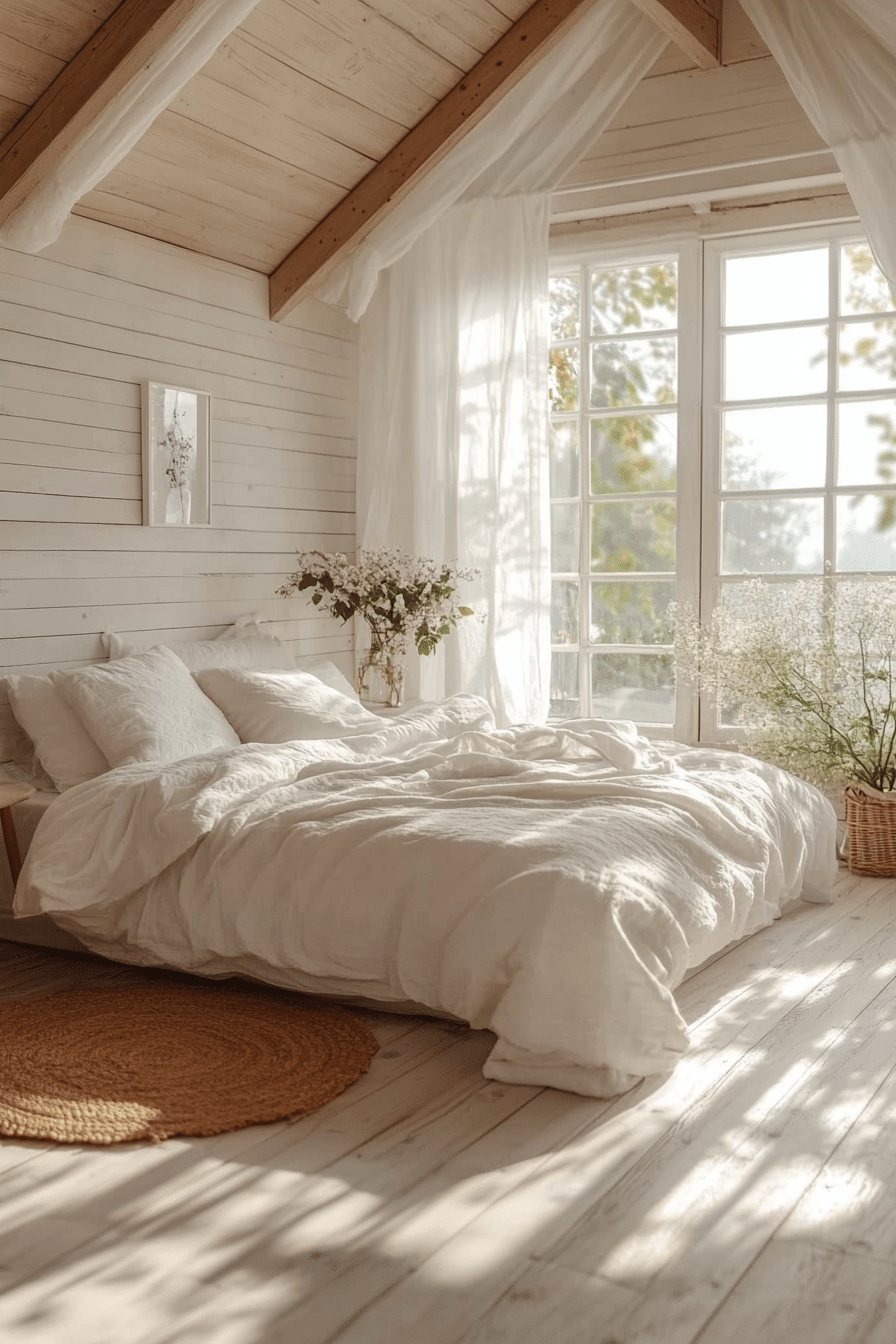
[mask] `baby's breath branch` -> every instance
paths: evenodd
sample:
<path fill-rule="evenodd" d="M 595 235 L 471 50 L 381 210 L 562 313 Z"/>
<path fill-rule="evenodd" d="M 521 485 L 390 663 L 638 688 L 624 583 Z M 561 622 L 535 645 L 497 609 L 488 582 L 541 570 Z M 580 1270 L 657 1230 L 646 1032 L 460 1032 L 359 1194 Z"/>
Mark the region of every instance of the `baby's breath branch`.
<path fill-rule="evenodd" d="M 676 678 L 711 694 L 720 706 L 736 706 L 738 721 L 748 730 L 750 749 L 823 786 L 860 780 L 882 790 L 896 789 L 896 687 L 893 668 L 896 655 L 896 576 L 878 579 L 826 575 L 823 579 L 802 581 L 786 588 L 755 579 L 731 585 L 708 625 L 702 627 L 693 609 L 675 609 Z"/>
<path fill-rule="evenodd" d="M 891 764 L 896 743 L 896 713 L 894 707 L 893 663 L 892 656 L 888 654 L 887 659 L 887 676 L 888 702 L 881 731 L 880 762 L 880 775 L 888 781 L 888 786 L 891 790 L 896 780 L 896 768 Z M 884 757 L 883 752 L 883 745 L 888 723 L 893 718 L 893 726 L 889 736 L 889 746 Z"/>
<path fill-rule="evenodd" d="M 854 748 L 847 734 L 839 729 L 832 720 L 832 708 L 808 677 L 796 671 L 794 676 L 805 683 L 805 688 L 801 691 L 798 685 L 789 681 L 787 677 L 777 671 L 767 658 L 765 664 L 779 685 L 785 699 L 790 699 L 802 709 L 814 716 L 825 729 L 830 737 L 840 742 L 845 752 L 856 764 L 858 771 L 863 772 L 867 768 L 860 756 Z"/>

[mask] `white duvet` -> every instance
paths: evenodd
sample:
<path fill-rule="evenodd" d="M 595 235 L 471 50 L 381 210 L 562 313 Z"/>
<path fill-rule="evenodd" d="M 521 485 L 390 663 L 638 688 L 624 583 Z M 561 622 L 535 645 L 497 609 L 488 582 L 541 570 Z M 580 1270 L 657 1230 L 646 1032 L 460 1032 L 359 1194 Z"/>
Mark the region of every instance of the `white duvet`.
<path fill-rule="evenodd" d="M 384 720 L 379 730 L 331 740 L 243 746 L 160 766 L 128 765 L 64 793 L 42 819 L 17 888 L 16 915 L 48 914 L 97 952 L 125 962 L 171 965 L 206 975 L 248 974 L 278 985 L 399 1004 L 411 1001 L 496 1033 L 485 1076 L 606 1097 L 626 1089 L 642 1076 L 669 1071 L 688 1046 L 687 1030 L 671 994 L 687 969 L 739 937 L 766 925 L 797 898 L 825 899 L 836 870 L 834 810 L 820 793 L 781 771 L 733 753 L 648 743 L 627 723 L 580 721 L 559 727 L 495 730 L 486 703 L 470 695 Z"/>

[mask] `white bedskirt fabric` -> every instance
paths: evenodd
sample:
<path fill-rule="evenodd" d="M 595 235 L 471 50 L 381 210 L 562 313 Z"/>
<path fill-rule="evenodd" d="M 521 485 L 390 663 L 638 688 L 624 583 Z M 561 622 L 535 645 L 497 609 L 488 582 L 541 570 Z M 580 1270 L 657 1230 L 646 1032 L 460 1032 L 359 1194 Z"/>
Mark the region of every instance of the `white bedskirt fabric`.
<path fill-rule="evenodd" d="M 415 1001 L 497 1034 L 485 1076 L 606 1097 L 627 1089 L 643 1076 L 669 1071 L 688 1046 L 687 1031 L 672 994 L 687 968 L 772 920 L 797 898 L 825 900 L 836 872 L 834 810 L 817 790 L 768 765 L 728 752 L 649 743 L 630 724 L 595 721 L 495 730 L 485 701 L 462 695 L 384 721 L 381 731 L 336 740 L 243 746 L 165 765 L 128 765 L 68 791 L 47 811 L 29 852 L 15 898 L 17 916 L 47 913 L 98 953 L 130 963 L 174 966 L 205 975 L 247 974 L 284 987 L 392 1002 Z"/>

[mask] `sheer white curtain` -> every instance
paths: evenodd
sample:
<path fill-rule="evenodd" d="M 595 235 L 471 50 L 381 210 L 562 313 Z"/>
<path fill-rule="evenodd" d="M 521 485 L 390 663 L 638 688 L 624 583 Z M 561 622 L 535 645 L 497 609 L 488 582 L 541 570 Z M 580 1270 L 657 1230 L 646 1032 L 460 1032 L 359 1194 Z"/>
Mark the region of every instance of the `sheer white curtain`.
<path fill-rule="evenodd" d="M 358 537 L 363 548 L 385 545 L 479 567 L 483 576 L 463 591 L 486 621 L 464 620 L 433 656 L 408 659 L 407 692 L 430 700 L 463 688 L 487 696 L 502 723 L 540 720 L 546 711 L 549 583 L 545 403 L 547 265 L 542 250 L 548 227 L 547 196 L 488 200 L 456 206 L 426 232 L 404 260 L 384 273 L 362 325 L 358 481 Z"/>
<path fill-rule="evenodd" d="M 741 0 L 744 8 L 758 29 L 812 123 L 834 153 L 881 269 L 896 286 L 896 3 L 892 0 L 777 0 Z"/>
<path fill-rule="evenodd" d="M 405 255 L 417 239 L 459 199 L 550 191 L 581 156 L 664 49 L 668 41 L 657 25 L 626 0 L 599 0 L 586 6 L 573 27 L 500 101 L 391 213 L 358 245 L 317 290 L 318 298 L 343 305 L 351 318 L 358 321 L 370 301 L 380 273 Z"/>
<path fill-rule="evenodd" d="M 25 200 L 0 227 L 0 245 L 31 253 L 41 251 L 57 240 L 74 204 L 113 170 L 192 76 L 208 61 L 216 49 L 257 4 L 257 0 L 197 0 L 191 11 L 149 62 L 144 65 L 68 149 L 52 171 L 43 176 Z"/>
<path fill-rule="evenodd" d="M 392 544 L 410 552 L 476 565 L 483 575 L 469 595 L 485 621 L 465 620 L 430 659 L 409 660 L 408 692 L 432 699 L 462 689 L 488 697 L 500 723 L 543 721 L 548 711 L 550 669 L 547 364 L 547 293 L 550 190 L 590 144 L 664 48 L 666 37 L 627 0 L 599 0 L 553 49 L 357 250 L 327 285 L 324 297 L 346 301 L 350 315 L 362 321 L 358 451 L 358 540 L 363 549 Z"/>

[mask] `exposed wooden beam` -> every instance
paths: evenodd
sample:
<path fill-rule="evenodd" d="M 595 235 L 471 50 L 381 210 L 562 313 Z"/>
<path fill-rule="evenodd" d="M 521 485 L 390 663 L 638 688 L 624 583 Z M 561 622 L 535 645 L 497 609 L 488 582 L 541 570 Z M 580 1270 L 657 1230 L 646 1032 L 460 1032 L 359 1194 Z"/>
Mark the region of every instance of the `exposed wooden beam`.
<path fill-rule="evenodd" d="M 721 32 L 722 0 L 631 0 L 637 7 L 650 16 L 675 44 L 701 68 L 707 69 L 719 66 L 721 55 Z"/>
<path fill-rule="evenodd" d="M 124 0 L 65 67 L 42 96 L 0 143 L 0 223 L 21 203 L 36 181 L 52 170 L 77 137 L 154 54 L 195 6 L 195 0 Z"/>
<path fill-rule="evenodd" d="M 594 0 L 537 0 L 451 91 L 370 171 L 366 177 L 302 240 L 269 277 L 271 318 L 283 318 L 300 300 L 312 279 L 320 280 L 333 267 L 348 244 L 357 244 L 442 157 L 456 144 L 562 34 L 578 9 Z"/>

